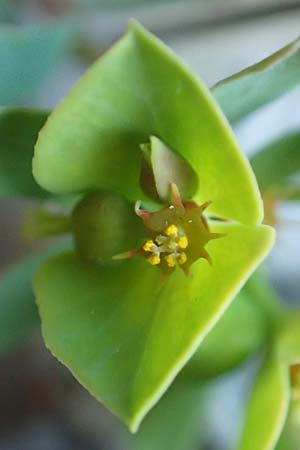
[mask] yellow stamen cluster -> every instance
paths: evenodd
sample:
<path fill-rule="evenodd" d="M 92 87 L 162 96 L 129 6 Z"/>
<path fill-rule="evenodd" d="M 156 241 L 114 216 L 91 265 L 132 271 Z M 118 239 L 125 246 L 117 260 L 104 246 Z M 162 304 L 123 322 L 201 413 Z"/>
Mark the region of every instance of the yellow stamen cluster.
<path fill-rule="evenodd" d="M 154 240 L 150 240 L 146 241 L 142 248 L 146 253 L 152 253 L 146 260 L 152 265 L 158 265 L 164 260 L 169 268 L 174 268 L 176 264 L 183 265 L 187 262 L 187 255 L 183 250 L 188 247 L 188 239 L 183 230 L 179 229 L 175 224 L 171 224 L 164 230 L 164 234 L 157 235 Z"/>

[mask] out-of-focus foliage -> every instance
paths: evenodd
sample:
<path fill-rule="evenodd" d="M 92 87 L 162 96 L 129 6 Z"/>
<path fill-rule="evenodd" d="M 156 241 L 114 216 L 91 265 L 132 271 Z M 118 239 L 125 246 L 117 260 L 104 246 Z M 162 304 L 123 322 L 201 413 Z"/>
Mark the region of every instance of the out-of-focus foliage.
<path fill-rule="evenodd" d="M 0 0 L 0 21 L 4 21 L 9 20 L 12 18 L 13 14 L 13 6 L 11 1 L 9 0 Z"/>
<path fill-rule="evenodd" d="M 175 0 L 71 0 L 71 6 L 85 8 L 92 8 L 90 7 L 97 8 L 116 8 L 120 9 L 124 8 L 128 6 L 140 6 L 157 4 L 162 3 L 169 3 Z"/>
<path fill-rule="evenodd" d="M 129 434 L 128 432 L 124 435 L 126 450 L 164 450 L 168 449 L 177 450 L 196 450 L 201 437 L 205 432 L 203 409 L 205 396 L 204 387 L 199 383 L 176 380 L 162 398 L 145 419 L 138 432 L 134 435 Z"/>
<path fill-rule="evenodd" d="M 204 379 L 218 375 L 231 369 L 237 366 L 259 350 L 266 340 L 268 335 L 268 324 L 260 306 L 256 304 L 256 299 L 247 293 L 247 289 L 244 289 L 236 298 L 234 302 L 221 318 L 215 328 L 210 332 L 185 368 L 183 370 L 181 376 L 185 378 L 195 380 Z"/>
<path fill-rule="evenodd" d="M 251 160 L 251 164 L 254 170 L 261 190 L 263 194 L 272 194 L 279 198 L 299 200 L 300 196 L 300 132 L 294 132 L 269 144 L 254 155 Z"/>
<path fill-rule="evenodd" d="M 30 97 L 54 71 L 58 66 L 70 41 L 73 31 L 72 27 L 66 22 L 50 22 L 44 25 L 37 25 L 22 27 L 22 28 L 11 25 L 4 24 L 0 25 L 0 59 L 1 63 L 0 80 L 0 105 L 12 105 L 30 101 Z"/>
<path fill-rule="evenodd" d="M 5 353 L 16 345 L 24 342 L 33 331 L 40 323 L 34 298 L 32 287 L 32 277 L 40 263 L 48 256 L 61 249 L 62 245 L 56 245 L 49 248 L 38 251 L 28 256 L 14 265 L 8 268 L 0 274 L 0 355 Z"/>
<path fill-rule="evenodd" d="M 220 82 L 212 88 L 214 95 L 230 122 L 236 122 L 268 103 L 283 95 L 296 86 L 300 84 L 299 76 L 300 70 L 300 38 L 257 64 L 246 69 Z"/>
<path fill-rule="evenodd" d="M 287 416 L 290 398 L 289 373 L 288 368 L 278 360 L 270 356 L 266 361 L 258 377 L 250 398 L 245 424 L 238 450 L 264 450 L 273 449 L 282 431 Z"/>
<path fill-rule="evenodd" d="M 46 197 L 50 195 L 41 189 L 33 179 L 31 167 L 33 155 L 34 145 L 39 131 L 47 119 L 48 112 L 31 110 L 20 108 L 0 108 L 0 197 L 16 196 L 39 197 Z"/>

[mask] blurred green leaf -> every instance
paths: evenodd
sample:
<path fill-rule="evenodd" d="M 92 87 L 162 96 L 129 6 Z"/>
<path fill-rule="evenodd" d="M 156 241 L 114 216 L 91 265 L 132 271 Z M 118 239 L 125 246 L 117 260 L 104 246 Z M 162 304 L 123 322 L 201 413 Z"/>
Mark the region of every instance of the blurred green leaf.
<path fill-rule="evenodd" d="M 260 310 L 260 316 L 264 315 L 264 320 L 268 322 L 268 327 L 270 336 L 282 321 L 282 317 L 284 313 L 284 307 L 281 299 L 271 284 L 267 273 L 266 272 L 265 268 L 259 268 L 244 286 L 243 291 Z"/>
<path fill-rule="evenodd" d="M 167 3 L 175 0 L 72 0 L 72 6 L 85 8 L 95 8 L 99 7 L 102 11 L 103 8 L 111 9 L 114 8 L 114 9 L 118 8 L 118 10 L 123 9 L 129 6 L 137 6 L 141 5 L 143 6 L 147 4 L 152 4 Z"/>
<path fill-rule="evenodd" d="M 5 269 L 0 275 L 0 355 L 6 352 L 27 338 L 30 333 L 41 323 L 38 314 L 34 298 L 32 286 L 32 278 L 39 265 L 48 257 L 67 247 L 66 241 L 38 250 Z"/>
<path fill-rule="evenodd" d="M 231 369 L 244 361 L 261 348 L 277 328 L 279 323 L 282 324 L 282 319 L 284 312 L 279 298 L 268 281 L 267 276 L 263 270 L 258 269 L 245 285 L 232 304 L 206 338 L 190 361 L 185 367 L 179 376 L 191 376 L 198 379 L 211 377 Z"/>
<path fill-rule="evenodd" d="M 283 325 L 278 337 L 277 349 L 280 360 L 286 364 L 291 365 L 300 364 L 300 310 L 295 310 L 286 314 L 286 317 Z"/>
<path fill-rule="evenodd" d="M 145 419 L 138 432 L 134 435 L 126 433 L 124 437 L 125 441 L 125 446 L 130 450 L 196 450 L 201 436 L 205 430 L 203 413 L 204 387 L 198 384 L 189 382 L 190 383 L 176 380 L 162 398 Z"/>
<path fill-rule="evenodd" d="M 252 297 L 242 291 L 205 339 L 192 358 L 180 374 L 179 377 L 198 379 L 199 380 L 215 376 L 233 368 L 247 359 L 255 352 L 259 350 L 265 341 L 268 334 L 266 319 Z"/>
<path fill-rule="evenodd" d="M 286 423 L 281 437 L 277 446 L 276 445 L 276 450 L 299 450 L 300 425 L 300 402 L 299 400 L 296 402 L 292 402 Z"/>
<path fill-rule="evenodd" d="M 4 21 L 3 22 L 11 19 L 12 18 L 15 7 L 10 0 L 0 0 L 0 21 Z"/>
<path fill-rule="evenodd" d="M 34 150 L 34 146 L 39 131 L 46 121 L 48 113 L 44 111 L 33 110 L 18 108 L 11 108 L 0 108 L 0 197 L 16 196 L 39 197 L 46 197 L 50 195 L 40 187 L 33 178 L 31 165 Z"/>
<path fill-rule="evenodd" d="M 284 196 L 286 198 L 300 197 L 300 133 L 294 132 L 275 141 L 269 144 L 254 155 L 250 161 L 255 173 L 261 190 L 263 194 L 269 192 Z M 292 176 L 298 176 L 298 179 L 293 179 Z"/>
<path fill-rule="evenodd" d="M 288 367 L 275 358 L 269 357 L 266 361 L 258 377 L 251 395 L 241 439 L 238 450 L 272 450 L 277 442 L 284 426 L 288 412 L 290 397 L 290 383 Z"/>
<path fill-rule="evenodd" d="M 262 61 L 228 78 L 221 81 L 211 89 L 217 101 L 230 122 L 237 122 L 249 114 L 266 104 L 280 97 L 296 86 L 300 86 L 300 38 L 288 45 Z"/>
<path fill-rule="evenodd" d="M 52 73 L 57 67 L 63 56 L 69 42 L 73 31 L 69 23 L 63 22 L 52 22 L 47 24 L 24 27 L 19 27 L 12 25 L 1 25 L 0 30 L 0 59 L 1 63 L 0 80 L 0 104 L 5 105 L 19 104 L 29 100 L 31 96 Z"/>

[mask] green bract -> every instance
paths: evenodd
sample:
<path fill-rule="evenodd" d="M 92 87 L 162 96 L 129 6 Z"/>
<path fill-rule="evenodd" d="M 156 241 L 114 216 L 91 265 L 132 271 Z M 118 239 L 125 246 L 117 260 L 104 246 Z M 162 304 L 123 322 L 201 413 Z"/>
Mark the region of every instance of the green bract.
<path fill-rule="evenodd" d="M 293 428 L 292 422 L 295 420 L 295 426 L 299 437 L 300 375 L 300 315 L 299 311 L 293 311 L 283 316 L 283 323 L 275 335 L 273 346 L 270 353 L 267 357 L 259 374 L 250 398 L 248 409 L 239 447 L 239 450 L 270 450 L 274 448 L 284 429 L 291 426 Z M 284 435 L 281 441 L 286 440 Z M 290 443 L 291 450 L 293 449 L 292 443 Z"/>
<path fill-rule="evenodd" d="M 269 450 L 273 449 L 282 431 L 287 416 L 290 397 L 289 374 L 287 367 L 283 365 L 280 361 L 272 358 L 267 360 L 260 373 L 252 394 L 250 400 L 244 428 L 240 444 L 237 450 Z"/>
<path fill-rule="evenodd" d="M 91 68 L 52 114 L 39 137 L 33 162 L 33 173 L 38 183 L 49 191 L 62 194 L 103 189 L 119 192 L 133 201 L 144 197 L 138 182 L 142 156 L 140 145 L 148 142 L 151 135 L 157 136 L 173 150 L 187 160 L 199 177 L 198 190 L 194 198 L 199 203 L 209 200 L 212 204 L 209 211 L 222 217 L 248 224 L 258 224 L 262 219 L 262 207 L 256 182 L 247 162 L 240 151 L 229 126 L 209 92 L 175 57 L 163 44 L 137 24 L 132 24 L 131 28 L 120 41 L 98 61 Z"/>
<path fill-rule="evenodd" d="M 89 70 L 51 115 L 38 137 L 33 163 L 34 176 L 42 187 L 56 194 L 80 193 L 86 196 L 76 208 L 72 217 L 77 251 L 62 254 L 48 260 L 37 273 L 34 284 L 46 342 L 52 352 L 67 365 L 79 381 L 135 431 L 148 411 L 159 399 L 231 302 L 246 280 L 269 251 L 274 239 L 273 229 L 262 225 L 262 203 L 254 176 L 248 163 L 240 151 L 229 126 L 210 93 L 161 42 L 134 22 L 123 38 Z M 143 158 L 145 154 L 158 196 L 151 199 L 140 182 Z M 118 261 L 110 258 L 117 249 L 133 259 Z M 136 212 L 143 219 L 138 226 L 134 213 L 134 201 L 143 200 L 143 208 L 136 206 Z M 168 203 L 167 183 L 172 184 L 172 204 Z M 158 267 L 165 264 L 163 283 Z M 183 203 L 177 193 L 175 183 L 179 184 Z M 188 276 L 176 266 L 177 262 L 184 270 Z"/>

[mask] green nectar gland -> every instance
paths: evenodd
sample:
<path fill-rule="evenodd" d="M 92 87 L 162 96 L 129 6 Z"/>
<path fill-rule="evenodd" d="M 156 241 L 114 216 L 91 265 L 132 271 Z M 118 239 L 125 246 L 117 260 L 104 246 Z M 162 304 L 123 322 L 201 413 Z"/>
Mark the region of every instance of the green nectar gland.
<path fill-rule="evenodd" d="M 211 240 L 224 236 L 218 233 L 211 233 L 206 219 L 203 213 L 206 208 L 210 205 L 210 201 L 198 206 L 195 202 L 182 202 L 176 185 L 172 183 L 171 187 L 172 197 L 172 201 L 170 205 L 156 212 L 150 212 L 140 208 L 140 202 L 136 202 L 135 212 L 143 221 L 145 227 L 149 234 L 149 238 L 137 249 L 115 256 L 114 259 L 119 259 L 135 257 L 137 256 L 144 257 L 150 265 L 158 267 L 165 273 L 170 273 L 179 267 L 187 274 L 191 265 L 198 259 L 203 258 L 212 263 L 211 259 L 205 248 L 206 244 Z"/>

